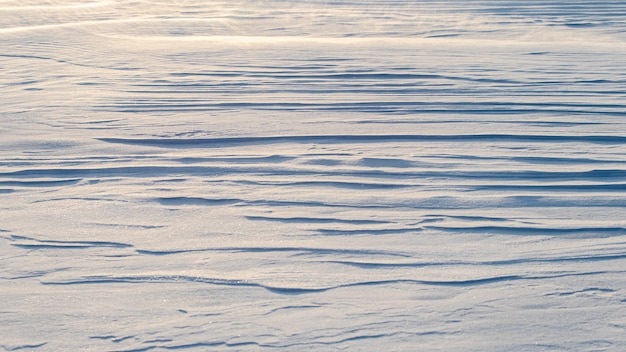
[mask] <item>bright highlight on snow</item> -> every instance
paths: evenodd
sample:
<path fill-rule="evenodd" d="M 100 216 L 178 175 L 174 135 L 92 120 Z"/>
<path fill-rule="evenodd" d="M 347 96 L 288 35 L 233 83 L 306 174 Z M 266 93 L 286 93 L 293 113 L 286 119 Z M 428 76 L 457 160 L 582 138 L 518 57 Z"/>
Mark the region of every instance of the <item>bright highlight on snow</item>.
<path fill-rule="evenodd" d="M 0 351 L 324 350 L 395 351 L 618 351 L 626 349 L 626 144 L 626 6 L 620 1 L 234 1 L 0 1 Z"/>

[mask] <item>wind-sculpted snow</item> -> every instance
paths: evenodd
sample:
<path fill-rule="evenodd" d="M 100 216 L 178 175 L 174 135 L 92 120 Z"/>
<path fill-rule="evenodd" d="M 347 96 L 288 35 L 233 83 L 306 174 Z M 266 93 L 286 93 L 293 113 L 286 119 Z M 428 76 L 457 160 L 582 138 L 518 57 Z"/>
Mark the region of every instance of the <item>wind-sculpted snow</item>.
<path fill-rule="evenodd" d="M 626 114 L 626 5 L 619 1 L 238 1 L 8 1 L 0 2 L 0 340 L 0 351 L 326 350 L 413 351 L 626 351 Z"/>

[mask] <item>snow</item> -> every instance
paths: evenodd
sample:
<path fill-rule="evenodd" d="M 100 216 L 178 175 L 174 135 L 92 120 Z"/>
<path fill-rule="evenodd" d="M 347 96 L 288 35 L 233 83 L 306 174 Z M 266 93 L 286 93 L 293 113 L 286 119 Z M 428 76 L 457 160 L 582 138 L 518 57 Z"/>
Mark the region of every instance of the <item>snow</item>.
<path fill-rule="evenodd" d="M 0 327 L 0 350 L 11 351 L 317 350 L 468 351 L 621 351 L 626 349 L 626 74 L 622 68 L 626 50 L 626 5 L 619 1 L 296 1 L 139 1 L 0 0 Z"/>

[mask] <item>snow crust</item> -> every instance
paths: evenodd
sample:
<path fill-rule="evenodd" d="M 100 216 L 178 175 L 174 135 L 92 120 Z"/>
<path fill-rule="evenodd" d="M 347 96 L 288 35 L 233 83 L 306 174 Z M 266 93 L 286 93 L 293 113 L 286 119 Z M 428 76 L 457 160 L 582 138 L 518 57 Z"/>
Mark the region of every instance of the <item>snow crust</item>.
<path fill-rule="evenodd" d="M 626 6 L 622 1 L 374 1 L 149 1 L 2 0 L 0 8 L 0 351 L 328 350 L 403 351 L 626 351 Z"/>

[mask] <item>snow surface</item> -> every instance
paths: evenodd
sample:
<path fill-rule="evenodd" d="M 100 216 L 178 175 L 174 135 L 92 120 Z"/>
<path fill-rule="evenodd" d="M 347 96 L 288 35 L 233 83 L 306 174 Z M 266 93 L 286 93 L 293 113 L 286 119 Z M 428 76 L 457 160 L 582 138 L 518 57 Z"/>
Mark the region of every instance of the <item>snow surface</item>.
<path fill-rule="evenodd" d="M 0 334 L 0 350 L 19 351 L 311 350 L 464 351 L 626 351 L 626 7 L 623 1 L 503 0 L 363 1 L 158 1 L 0 0 Z"/>

